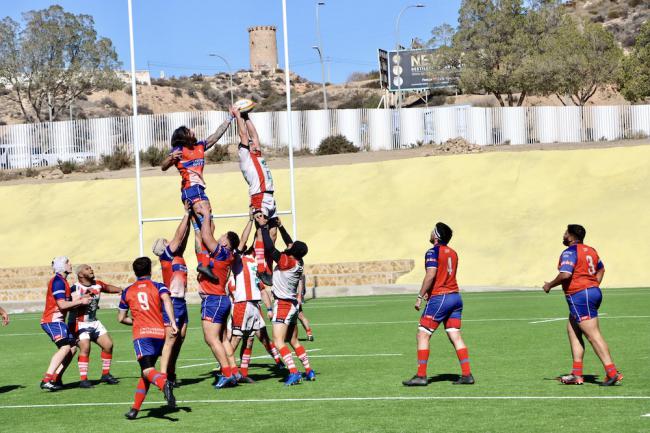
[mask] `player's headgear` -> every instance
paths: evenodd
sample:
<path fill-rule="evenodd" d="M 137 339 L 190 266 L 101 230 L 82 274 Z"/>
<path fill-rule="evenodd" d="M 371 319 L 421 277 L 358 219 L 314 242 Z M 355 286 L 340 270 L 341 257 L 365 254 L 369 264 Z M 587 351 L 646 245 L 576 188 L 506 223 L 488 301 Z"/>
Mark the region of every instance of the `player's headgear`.
<path fill-rule="evenodd" d="M 434 228 L 434 232 L 435 236 L 439 239 L 440 243 L 445 244 L 449 243 L 452 237 L 453 233 L 452 229 L 444 223 L 438 221 Z"/>
<path fill-rule="evenodd" d="M 567 232 L 571 235 L 575 237 L 579 242 L 583 242 L 586 235 L 586 230 L 583 226 L 576 224 L 569 224 L 567 227 Z"/>
<path fill-rule="evenodd" d="M 147 257 L 140 257 L 135 259 L 132 265 L 134 273 L 138 278 L 152 275 L 151 274 L 151 270 L 152 264 L 151 260 Z"/>
<path fill-rule="evenodd" d="M 154 242 L 152 246 L 152 251 L 156 256 L 160 257 L 164 252 L 167 245 L 167 240 L 163 238 L 159 238 L 154 241 Z"/>
<path fill-rule="evenodd" d="M 66 265 L 69 260 L 68 257 L 64 256 L 58 256 L 60 257 L 55 257 L 52 261 L 52 268 L 55 273 L 64 273 L 65 271 Z"/>
<path fill-rule="evenodd" d="M 190 129 L 185 126 L 181 126 L 176 129 L 173 133 L 171 139 L 171 143 L 172 147 L 177 146 L 184 146 L 193 144 L 195 141 L 190 134 Z"/>
<path fill-rule="evenodd" d="M 288 254 L 298 259 L 302 259 L 308 252 L 308 248 L 306 244 L 302 241 L 296 240 L 289 249 L 286 250 L 287 254 Z"/>

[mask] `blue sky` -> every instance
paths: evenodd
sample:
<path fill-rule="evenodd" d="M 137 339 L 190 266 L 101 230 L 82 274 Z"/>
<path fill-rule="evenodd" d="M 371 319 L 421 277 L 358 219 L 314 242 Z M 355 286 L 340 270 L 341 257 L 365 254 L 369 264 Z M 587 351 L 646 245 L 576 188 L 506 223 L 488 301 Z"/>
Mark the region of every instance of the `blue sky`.
<path fill-rule="evenodd" d="M 275 25 L 278 29 L 279 64 L 284 65 L 281 0 L 133 0 L 135 35 L 136 67 L 140 70 L 150 68 L 153 77 L 158 77 L 161 70 L 167 75 L 211 74 L 226 69 L 218 59 L 209 57 L 207 53 L 214 52 L 227 58 L 235 70 L 249 68 L 247 27 L 258 25 Z M 324 55 L 331 59 L 331 81 L 336 83 L 345 81 L 351 72 L 377 69 L 377 48 L 392 49 L 395 45 L 395 20 L 402 7 L 418 1 L 386 0 L 325 0 L 326 5 L 321 7 L 320 19 Z M 93 15 L 98 34 L 112 39 L 125 70 L 130 68 L 128 28 L 127 0 L 21 0 L 17 2 L 1 1 L 0 16 L 9 16 L 19 21 L 23 11 L 46 8 L 53 4 L 60 4 L 66 11 Z M 311 48 L 316 43 L 315 0 L 287 0 L 290 62 L 292 70 L 313 81 L 320 81 L 320 68 L 316 51 Z M 456 25 L 460 0 L 425 0 L 426 8 L 407 10 L 400 21 L 400 38 L 403 44 L 408 44 L 413 36 L 427 39 L 432 28 L 444 22 Z"/>

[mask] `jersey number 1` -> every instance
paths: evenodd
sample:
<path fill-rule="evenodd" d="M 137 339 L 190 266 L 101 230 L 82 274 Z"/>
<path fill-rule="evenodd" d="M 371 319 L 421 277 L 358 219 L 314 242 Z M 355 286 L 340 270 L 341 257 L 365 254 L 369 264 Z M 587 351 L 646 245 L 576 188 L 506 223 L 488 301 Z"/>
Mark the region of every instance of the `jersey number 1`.
<path fill-rule="evenodd" d="M 143 292 L 139 292 L 137 295 L 138 301 L 142 310 L 147 311 L 150 309 L 147 294 Z"/>
<path fill-rule="evenodd" d="M 448 275 L 451 276 L 453 272 L 452 262 L 452 258 L 450 257 L 448 257 L 447 266 L 448 266 L 447 271 Z"/>

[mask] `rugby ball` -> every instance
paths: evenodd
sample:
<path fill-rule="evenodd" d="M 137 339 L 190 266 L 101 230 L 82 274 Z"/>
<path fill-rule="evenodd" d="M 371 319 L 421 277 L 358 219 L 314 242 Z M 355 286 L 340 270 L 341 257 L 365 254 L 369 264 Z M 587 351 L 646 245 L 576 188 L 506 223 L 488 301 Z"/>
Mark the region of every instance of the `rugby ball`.
<path fill-rule="evenodd" d="M 243 98 L 245 99 L 241 99 L 237 100 L 234 104 L 235 109 L 236 108 L 242 113 L 248 112 L 252 110 L 256 105 L 256 103 L 250 99 Z"/>

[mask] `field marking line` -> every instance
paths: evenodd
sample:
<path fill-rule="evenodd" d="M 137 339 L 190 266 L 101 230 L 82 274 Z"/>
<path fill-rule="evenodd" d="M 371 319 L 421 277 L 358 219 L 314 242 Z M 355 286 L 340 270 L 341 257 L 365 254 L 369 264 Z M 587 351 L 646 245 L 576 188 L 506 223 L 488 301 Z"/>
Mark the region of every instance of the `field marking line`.
<path fill-rule="evenodd" d="M 650 396 L 381 396 L 379 397 L 324 397 L 302 398 L 256 399 L 213 400 L 209 399 L 199 400 L 177 400 L 177 404 L 212 404 L 255 403 L 276 403 L 319 402 L 360 401 L 399 401 L 454 400 L 573 400 L 650 400 Z M 0 409 L 41 408 L 113 406 L 118 405 L 132 405 L 132 401 L 126 402 L 97 402 L 75 403 L 20 405 L 0 405 Z M 145 401 L 144 405 L 165 405 L 166 401 Z"/>
<path fill-rule="evenodd" d="M 206 358 L 203 360 L 211 360 L 211 362 L 187 365 L 179 367 L 177 367 L 178 369 L 195 367 L 200 366 L 211 365 L 217 363 L 217 362 L 218 361 L 213 358 Z M 249 358 L 252 360 L 255 359 L 270 358 L 272 359 L 270 355 L 266 354 L 267 355 L 262 355 Z M 322 349 L 318 348 L 317 348 L 315 349 L 309 349 L 306 353 L 323 350 Z M 132 362 L 138 362 L 136 361 L 129 361 Z M 179 359 L 178 361 L 184 361 Z"/>
<path fill-rule="evenodd" d="M 650 413 L 646 414 L 640 416 L 642 417 L 650 417 Z"/>
<path fill-rule="evenodd" d="M 558 321 L 563 320 L 567 320 L 567 317 L 562 317 L 560 318 L 555 318 L 543 320 L 529 322 L 529 324 L 545 323 L 550 322 Z M 597 317 L 606 318 L 607 313 L 602 313 Z"/>

